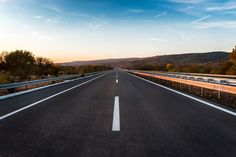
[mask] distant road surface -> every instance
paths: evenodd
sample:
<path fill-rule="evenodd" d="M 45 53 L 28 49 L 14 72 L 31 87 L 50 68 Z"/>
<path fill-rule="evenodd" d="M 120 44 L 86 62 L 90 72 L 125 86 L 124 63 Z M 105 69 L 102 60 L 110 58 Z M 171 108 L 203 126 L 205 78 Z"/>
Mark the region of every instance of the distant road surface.
<path fill-rule="evenodd" d="M 236 157 L 236 116 L 227 113 L 161 87 L 157 86 L 123 71 L 115 70 L 105 74 L 101 74 L 36 91 L 0 101 L 0 157 L 112 157 L 183 157 Z"/>

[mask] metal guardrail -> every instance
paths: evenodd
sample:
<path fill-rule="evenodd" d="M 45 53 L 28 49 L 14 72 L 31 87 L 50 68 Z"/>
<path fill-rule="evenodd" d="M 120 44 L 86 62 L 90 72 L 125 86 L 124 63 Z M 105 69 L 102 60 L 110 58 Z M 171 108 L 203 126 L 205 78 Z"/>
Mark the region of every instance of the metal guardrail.
<path fill-rule="evenodd" d="M 82 74 L 76 74 L 72 75 L 68 75 L 56 77 L 53 77 L 45 79 L 36 80 L 21 82 L 14 83 L 4 84 L 0 84 L 0 90 L 4 90 L 13 89 L 21 87 L 23 87 L 31 85 L 36 85 L 42 83 L 57 81 L 59 81 L 71 79 L 77 78 L 82 76 Z M 84 74 L 85 76 L 89 75 L 93 75 L 98 73 L 100 72 L 91 72 L 93 73 L 88 73 Z"/>
<path fill-rule="evenodd" d="M 22 82 L 13 83 L 5 84 L 0 84 L 0 88 L 1 90 L 8 89 L 12 89 L 26 86 L 31 85 L 36 85 L 42 83 L 49 82 L 58 81 L 70 79 L 76 78 L 81 76 L 81 74 L 77 74 L 73 75 L 67 75 L 58 77 L 54 77 L 46 79 L 35 80 Z"/>
<path fill-rule="evenodd" d="M 157 75 L 170 77 L 174 78 L 178 78 L 182 79 L 195 81 L 202 82 L 206 82 L 214 84 L 219 84 L 231 86 L 236 86 L 236 79 L 233 77 L 236 77 L 235 75 L 221 75 L 207 74 L 203 74 L 187 73 L 169 72 L 164 72 L 152 71 L 134 70 L 132 71 L 139 72 L 147 73 L 149 74 L 153 74 Z"/>
<path fill-rule="evenodd" d="M 136 70 L 139 71 L 154 73 L 158 73 L 169 74 L 184 75 L 191 76 L 189 75 L 194 76 L 200 76 L 209 77 L 220 78 L 235 79 L 236 79 L 236 75 L 229 75 L 217 74 L 213 74 L 197 73 L 193 73 L 177 72 L 173 72 L 157 71 L 153 71 L 147 70 L 149 71 L 140 70 Z"/>
<path fill-rule="evenodd" d="M 179 78 L 173 78 L 168 76 L 155 74 L 146 73 L 142 72 L 134 71 L 129 71 L 131 72 L 135 74 L 136 74 L 148 77 L 156 78 L 170 81 L 180 83 L 198 87 L 210 89 L 214 90 L 219 91 L 219 95 L 221 91 L 224 92 L 234 94 L 236 94 L 236 87 L 232 86 L 225 85 L 219 84 L 210 83 L 206 82 L 195 81 L 191 80 L 187 80 Z"/>

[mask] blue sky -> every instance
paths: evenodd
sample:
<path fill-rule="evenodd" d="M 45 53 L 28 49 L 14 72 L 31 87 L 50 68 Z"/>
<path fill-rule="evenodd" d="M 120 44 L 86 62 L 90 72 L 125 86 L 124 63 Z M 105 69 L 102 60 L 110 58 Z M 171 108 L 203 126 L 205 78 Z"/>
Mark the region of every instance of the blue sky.
<path fill-rule="evenodd" d="M 148 56 L 179 53 L 202 52 L 218 50 L 229 51 L 233 48 L 236 43 L 236 0 L 0 0 L 0 51 L 9 51 L 17 49 L 24 49 L 32 51 L 37 55 L 52 58 L 55 62 L 78 60 L 86 60 L 108 58 L 133 57 L 143 57 Z"/>

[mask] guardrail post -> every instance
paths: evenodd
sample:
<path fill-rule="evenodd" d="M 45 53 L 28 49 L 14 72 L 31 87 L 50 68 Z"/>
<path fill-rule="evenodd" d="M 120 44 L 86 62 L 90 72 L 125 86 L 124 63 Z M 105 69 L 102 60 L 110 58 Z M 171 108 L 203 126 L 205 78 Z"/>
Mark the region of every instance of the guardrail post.
<path fill-rule="evenodd" d="M 180 82 L 180 89 L 182 89 L 182 84 Z"/>
<path fill-rule="evenodd" d="M 221 92 L 222 91 L 218 90 L 218 98 L 220 101 L 221 97 Z"/>
<path fill-rule="evenodd" d="M 15 88 L 10 88 L 6 90 L 10 93 L 13 93 L 15 90 Z"/>
<path fill-rule="evenodd" d="M 189 94 L 191 91 L 191 85 L 189 85 Z"/>
<path fill-rule="evenodd" d="M 201 96 L 205 95 L 204 94 L 204 89 L 205 88 L 201 87 Z"/>

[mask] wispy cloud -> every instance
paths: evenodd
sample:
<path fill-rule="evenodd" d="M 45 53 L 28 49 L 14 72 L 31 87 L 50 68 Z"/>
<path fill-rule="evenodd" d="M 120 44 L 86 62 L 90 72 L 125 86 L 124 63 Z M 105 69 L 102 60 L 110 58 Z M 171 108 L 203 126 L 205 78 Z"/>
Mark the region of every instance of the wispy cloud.
<path fill-rule="evenodd" d="M 54 23 L 58 23 L 58 20 L 53 18 L 44 17 L 44 16 L 37 15 L 37 16 L 32 17 L 35 19 L 42 20 L 46 22 Z"/>
<path fill-rule="evenodd" d="M 177 34 L 178 36 L 179 34 L 179 37 L 185 40 L 190 40 L 196 37 L 192 34 L 186 33 L 182 31 L 177 30 L 172 28 L 168 28 L 168 30 Z"/>
<path fill-rule="evenodd" d="M 168 12 L 166 11 L 164 12 L 160 13 L 162 14 L 158 14 L 154 17 L 156 18 L 159 18 L 168 14 Z"/>
<path fill-rule="evenodd" d="M 236 15 L 236 11 L 226 11 L 223 13 L 227 14 Z"/>
<path fill-rule="evenodd" d="M 194 9 L 194 7 L 192 6 L 188 6 L 180 9 L 178 9 L 178 11 L 182 11 L 183 12 L 188 11 Z"/>
<path fill-rule="evenodd" d="M 195 27 L 201 29 L 217 28 L 233 29 L 236 29 L 236 21 L 220 21 L 216 22 L 208 22 L 200 23 Z"/>
<path fill-rule="evenodd" d="M 231 2 L 227 3 L 222 4 L 221 2 L 221 4 L 217 4 L 212 6 L 207 7 L 206 10 L 209 11 L 220 11 L 231 10 L 236 9 L 236 3 L 234 2 Z"/>
<path fill-rule="evenodd" d="M 185 3 L 183 7 L 181 4 L 181 7 L 176 9 L 176 11 L 181 12 L 179 13 L 184 14 L 192 16 L 204 16 L 205 14 L 204 8 L 202 7 L 198 7 L 201 5 L 194 5 L 188 4 L 188 6 L 184 6 L 186 5 Z"/>
<path fill-rule="evenodd" d="M 196 4 L 204 2 L 206 0 L 168 0 L 168 1 L 176 3 L 181 3 L 192 4 Z"/>
<path fill-rule="evenodd" d="M 105 25 L 107 23 L 103 22 L 99 22 L 101 23 L 91 23 L 88 25 L 90 28 L 97 29 Z"/>
<path fill-rule="evenodd" d="M 55 39 L 51 37 L 38 32 L 31 32 L 30 35 L 37 38 L 38 39 L 50 41 L 53 41 Z"/>
<path fill-rule="evenodd" d="M 39 19 L 44 19 L 46 17 L 41 16 L 37 15 L 39 16 L 35 16 L 32 18 Z"/>
<path fill-rule="evenodd" d="M 56 13 L 61 14 L 65 12 L 62 10 L 62 9 L 55 5 L 42 5 L 40 4 L 41 7 Z"/>
<path fill-rule="evenodd" d="M 129 9 L 129 12 L 132 13 L 141 13 L 145 12 L 145 10 L 141 9 Z"/>
<path fill-rule="evenodd" d="M 161 38 L 153 38 L 150 40 L 157 42 L 167 42 L 168 40 L 169 39 Z"/>
<path fill-rule="evenodd" d="M 46 21 L 47 22 L 54 23 L 58 23 L 58 20 L 51 18 L 46 18 L 45 22 Z"/>
<path fill-rule="evenodd" d="M 195 20 L 191 22 L 192 24 L 200 22 L 207 19 L 211 17 L 212 16 L 209 15 L 205 16 L 196 20 Z"/>

